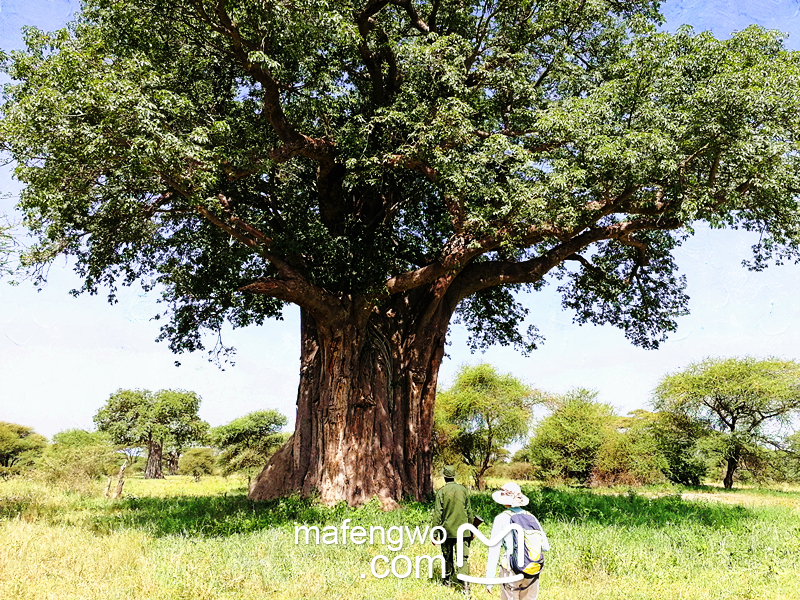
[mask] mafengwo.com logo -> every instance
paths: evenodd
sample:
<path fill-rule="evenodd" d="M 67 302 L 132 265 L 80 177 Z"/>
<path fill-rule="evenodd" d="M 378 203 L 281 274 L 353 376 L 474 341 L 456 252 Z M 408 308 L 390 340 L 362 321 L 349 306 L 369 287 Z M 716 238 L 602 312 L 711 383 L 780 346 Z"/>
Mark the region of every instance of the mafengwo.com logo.
<path fill-rule="evenodd" d="M 446 539 L 446 530 L 440 526 L 431 528 L 427 525 L 422 531 L 418 525 L 412 530 L 407 526 L 391 526 L 387 528 L 380 526 L 372 526 L 368 528 L 361 526 L 350 526 L 351 519 L 345 519 L 339 527 L 332 525 L 321 527 L 313 525 L 295 525 L 295 544 L 336 545 L 382 545 L 395 554 L 391 561 L 388 555 L 381 554 L 375 555 L 369 563 L 369 571 L 375 578 L 382 579 L 392 575 L 403 580 L 413 574 L 418 579 L 422 577 L 434 578 L 434 563 L 443 579 L 445 575 L 445 563 L 441 554 L 408 556 L 402 552 L 406 545 L 433 543 L 439 545 Z M 489 547 L 502 543 L 503 538 L 511 531 L 517 531 L 518 536 L 524 535 L 520 525 L 512 524 L 497 537 L 489 539 L 484 536 L 473 525 L 465 524 L 458 528 L 456 550 L 456 566 L 464 565 L 464 548 L 467 531 Z M 459 575 L 458 579 L 465 581 L 486 584 L 510 583 L 522 579 L 522 574 L 503 578 L 488 578 Z M 520 543 L 517 548 L 520 561 L 525 550 Z M 366 573 L 362 573 L 361 577 L 366 579 Z"/>

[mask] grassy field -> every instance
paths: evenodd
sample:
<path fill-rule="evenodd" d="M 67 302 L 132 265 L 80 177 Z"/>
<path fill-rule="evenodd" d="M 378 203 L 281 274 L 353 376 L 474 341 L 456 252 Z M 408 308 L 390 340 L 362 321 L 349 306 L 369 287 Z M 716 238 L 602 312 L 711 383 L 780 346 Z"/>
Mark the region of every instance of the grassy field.
<path fill-rule="evenodd" d="M 190 478 L 170 477 L 163 481 L 128 480 L 125 500 L 112 503 L 101 496 L 102 484 L 77 492 L 22 480 L 0 481 L 0 599 L 108 600 L 299 599 L 351 600 L 397 599 L 416 600 L 464 597 L 426 578 L 375 578 L 369 570 L 373 556 L 405 554 L 413 561 L 419 555 L 437 555 L 430 543 L 406 545 L 395 554 L 384 545 L 294 545 L 294 524 L 338 525 L 350 517 L 350 526 L 425 526 L 429 520 L 430 504 L 404 503 L 402 510 L 383 514 L 375 503 L 356 510 L 342 505 L 330 508 L 296 498 L 267 503 L 248 502 L 242 480 L 209 477 L 196 484 Z M 760 600 L 800 598 L 800 489 L 644 488 L 636 491 L 525 487 L 531 511 L 541 519 L 552 545 L 542 577 L 540 598 L 557 600 L 612 599 Z M 475 510 L 490 522 L 500 508 L 487 493 L 473 496 Z M 486 549 L 477 543 L 470 560 L 473 575 L 483 573 Z M 484 589 L 474 590 L 474 598 L 492 598 Z"/>

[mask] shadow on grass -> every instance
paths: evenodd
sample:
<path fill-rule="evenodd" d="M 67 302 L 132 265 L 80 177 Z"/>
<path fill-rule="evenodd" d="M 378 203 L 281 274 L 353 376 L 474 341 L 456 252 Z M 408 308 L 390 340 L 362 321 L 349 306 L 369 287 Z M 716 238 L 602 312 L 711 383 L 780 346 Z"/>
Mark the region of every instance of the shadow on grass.
<path fill-rule="evenodd" d="M 141 498 L 128 498 L 112 506 L 109 513 L 95 519 L 94 530 L 100 533 L 130 529 L 141 530 L 155 536 L 178 535 L 190 537 L 214 537 L 244 534 L 264 529 L 285 526 L 295 523 L 325 523 L 337 509 L 317 505 L 310 499 L 291 497 L 265 502 L 252 502 L 243 493 L 208 496 L 179 496 L 164 498 L 145 497 Z"/>
<path fill-rule="evenodd" d="M 130 498 L 109 507 L 109 511 L 94 518 L 94 531 L 101 533 L 130 529 L 141 530 L 157 537 L 172 535 L 192 537 L 214 537 L 243 534 L 270 528 L 283 528 L 293 532 L 295 524 L 340 526 L 344 519 L 351 519 L 350 526 L 424 526 L 428 524 L 433 503 L 403 502 L 401 510 L 386 513 L 381 511 L 376 500 L 360 508 L 351 508 L 342 503 L 333 507 L 322 506 L 311 499 L 291 497 L 265 502 L 252 502 L 243 494 L 196 497 L 146 498 Z M 683 501 L 679 495 L 651 498 L 634 493 L 619 495 L 598 494 L 590 490 L 528 487 L 523 489 L 530 499 L 527 509 L 543 521 L 585 522 L 611 526 L 661 528 L 690 523 L 715 529 L 724 528 L 737 529 L 742 522 L 755 518 L 751 510 L 735 505 Z M 472 494 L 472 509 L 489 523 L 504 509 L 493 501 L 489 492 Z"/>
<path fill-rule="evenodd" d="M 742 506 L 708 502 L 684 501 L 679 494 L 652 498 L 632 492 L 624 494 L 599 494 L 587 489 L 563 489 L 522 487 L 531 502 L 525 508 L 542 521 L 586 522 L 612 526 L 660 528 L 689 523 L 714 529 L 727 528 L 737 528 L 741 522 L 755 518 L 751 510 Z M 503 510 L 487 494 L 473 496 L 473 508 L 480 516 L 492 518 Z"/>
<path fill-rule="evenodd" d="M 763 496 L 783 498 L 796 499 L 800 500 L 800 490 L 784 490 L 758 486 L 750 487 L 739 487 L 735 486 L 730 489 L 726 489 L 720 486 L 705 485 L 702 485 L 691 488 L 691 492 L 696 492 L 718 494 L 743 494 Z"/>

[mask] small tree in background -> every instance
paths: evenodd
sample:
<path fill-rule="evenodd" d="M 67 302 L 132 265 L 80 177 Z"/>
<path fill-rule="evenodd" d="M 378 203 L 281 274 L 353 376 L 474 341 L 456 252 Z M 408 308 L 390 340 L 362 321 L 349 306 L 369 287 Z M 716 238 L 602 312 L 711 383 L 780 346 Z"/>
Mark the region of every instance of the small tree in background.
<path fill-rule="evenodd" d="M 665 376 L 656 389 L 653 404 L 659 410 L 674 414 L 677 418 L 688 420 L 703 428 L 716 442 L 711 448 L 715 448 L 725 465 L 724 488 L 732 488 L 734 474 L 748 456 L 761 457 L 763 448 L 782 448 L 793 417 L 800 412 L 800 364 L 775 358 L 761 359 L 746 358 L 710 359 L 691 364 L 683 371 Z"/>
<path fill-rule="evenodd" d="M 472 467 L 475 484 L 481 490 L 483 486 L 483 475 L 499 456 L 504 446 L 515 441 L 521 441 L 527 436 L 536 393 L 510 374 L 500 375 L 491 365 L 483 364 L 474 366 L 462 366 L 452 387 L 439 393 L 436 408 L 440 415 L 439 421 L 451 424 L 449 446 L 466 464 Z"/>
<path fill-rule="evenodd" d="M 528 459 L 533 466 L 534 474 L 537 478 L 548 480 L 565 480 L 572 479 L 581 482 L 588 481 L 600 449 L 610 433 L 613 423 L 613 410 L 611 406 L 596 401 L 597 392 L 584 389 L 577 389 L 551 399 L 548 403 L 552 413 L 536 425 L 533 436 L 527 447 Z"/>
<path fill-rule="evenodd" d="M 212 430 L 210 437 L 214 446 L 221 450 L 218 460 L 224 475 L 241 472 L 248 476 L 248 483 L 255 472 L 259 471 L 274 452 L 287 441 L 290 434 L 280 432 L 287 424 L 287 417 L 276 410 L 264 410 L 250 413 Z"/>
<path fill-rule="evenodd" d="M 164 447 L 167 452 L 166 459 L 169 475 L 177 475 L 179 468 L 179 459 L 186 448 L 193 444 L 202 444 L 208 442 L 208 435 L 210 431 L 210 424 L 197 418 L 188 419 L 183 418 L 174 420 L 170 426 L 170 432 L 165 441 Z"/>
<path fill-rule="evenodd" d="M 163 390 L 153 393 L 147 390 L 119 390 L 111 395 L 105 406 L 95 415 L 94 420 L 99 430 L 108 433 L 115 444 L 126 446 L 144 446 L 147 450 L 148 456 L 144 474 L 145 478 L 163 478 L 162 464 L 164 444 L 170 440 L 180 440 L 184 444 L 195 442 L 201 442 L 209 426 L 198 417 L 200 398 L 195 392 L 176 390 Z"/>
<path fill-rule="evenodd" d="M 215 460 L 214 451 L 209 448 L 190 448 L 179 458 L 179 469 L 181 474 L 189 474 L 193 476 L 195 481 L 199 481 L 202 475 L 212 474 L 215 464 Z"/>
<path fill-rule="evenodd" d="M 31 466 L 47 445 L 47 441 L 45 437 L 38 434 L 32 428 L 14 423 L 0 422 L 0 478 L 20 473 L 26 468 Z"/>
<path fill-rule="evenodd" d="M 89 431 L 77 428 L 72 428 L 54 434 L 52 440 L 54 445 L 65 447 L 74 447 L 78 448 L 92 446 L 111 446 L 112 442 L 108 433 L 99 431 Z"/>

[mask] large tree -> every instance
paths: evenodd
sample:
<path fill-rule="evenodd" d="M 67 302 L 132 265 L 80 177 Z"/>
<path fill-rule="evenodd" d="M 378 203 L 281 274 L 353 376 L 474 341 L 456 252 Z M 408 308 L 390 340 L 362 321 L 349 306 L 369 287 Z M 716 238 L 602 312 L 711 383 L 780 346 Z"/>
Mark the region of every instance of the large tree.
<path fill-rule="evenodd" d="M 760 360 L 751 357 L 722 359 L 714 358 L 691 364 L 682 371 L 665 376 L 656 388 L 653 403 L 656 408 L 701 427 L 719 437 L 719 446 L 725 464 L 724 487 L 729 490 L 733 484 L 734 475 L 742 459 L 764 447 L 782 449 L 784 436 L 796 416 L 800 415 L 800 363 L 773 358 Z"/>
<path fill-rule="evenodd" d="M 532 349 L 537 339 L 518 330 L 526 314 L 514 294 L 544 285 L 546 275 L 560 276 L 565 308 L 576 310 L 576 321 L 618 325 L 635 344 L 654 348 L 686 310 L 687 302 L 671 253 L 697 222 L 760 231 L 755 268 L 775 256 L 796 255 L 800 236 L 797 201 L 800 82 L 797 54 L 786 51 L 778 34 L 752 27 L 724 41 L 685 29 L 676 34 L 658 33 L 658 2 L 643 0 L 306 0 L 86 0 L 75 24 L 57 33 L 27 30 L 28 51 L 6 55 L 5 70 L 14 81 L 6 87 L 0 142 L 17 162 L 16 176 L 26 185 L 19 204 L 39 242 L 27 259 L 43 265 L 61 253 L 71 256 L 88 292 L 138 280 L 162 290 L 169 308 L 162 336 L 176 352 L 203 348 L 203 329 L 219 332 L 226 321 L 240 327 L 278 316 L 287 302 L 301 308 L 301 370 L 295 433 L 250 488 L 254 500 L 317 489 L 325 502 L 361 503 L 377 494 L 388 508 L 401 496 L 423 497 L 431 490 L 431 434 L 437 377 L 449 324 L 455 316 L 471 330 L 475 347 L 497 342 Z"/>
<path fill-rule="evenodd" d="M 154 393 L 147 390 L 120 390 L 110 395 L 104 407 L 100 409 L 93 418 L 98 430 L 109 435 L 113 443 L 126 446 L 141 446 L 147 449 L 147 461 L 144 473 L 145 478 L 163 479 L 162 463 L 165 443 L 182 448 L 189 444 L 202 442 L 209 429 L 208 424 L 200 419 L 198 413 L 200 398 L 196 393 L 182 390 L 161 390 Z"/>

